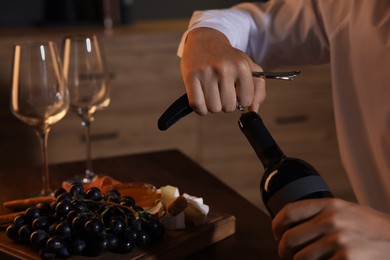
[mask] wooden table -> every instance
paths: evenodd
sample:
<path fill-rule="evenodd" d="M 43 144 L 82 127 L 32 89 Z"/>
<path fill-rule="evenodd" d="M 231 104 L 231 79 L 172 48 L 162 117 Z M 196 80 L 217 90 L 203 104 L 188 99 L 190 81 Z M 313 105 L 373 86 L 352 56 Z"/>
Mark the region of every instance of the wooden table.
<path fill-rule="evenodd" d="M 94 160 L 95 172 L 104 173 L 123 182 L 135 181 L 148 182 L 153 184 L 157 187 L 168 185 L 179 187 L 180 191 L 196 196 L 203 197 L 206 204 L 210 206 L 210 210 L 235 216 L 236 220 L 236 230 L 235 234 L 192 255 L 189 259 L 277 259 L 277 244 L 272 236 L 270 218 L 257 208 L 178 150 L 166 150 L 154 152 L 114 157 Z M 40 189 L 40 167 L 5 171 L 0 172 L 0 203 L 7 200 L 25 197 L 29 194 Z M 50 166 L 52 187 L 59 187 L 62 181 L 78 173 L 82 173 L 84 168 L 84 162 L 76 162 L 54 165 Z M 5 209 L 0 206 L 0 213 L 5 213 Z M 257 188 L 258 184 L 254 182 L 253 189 Z"/>

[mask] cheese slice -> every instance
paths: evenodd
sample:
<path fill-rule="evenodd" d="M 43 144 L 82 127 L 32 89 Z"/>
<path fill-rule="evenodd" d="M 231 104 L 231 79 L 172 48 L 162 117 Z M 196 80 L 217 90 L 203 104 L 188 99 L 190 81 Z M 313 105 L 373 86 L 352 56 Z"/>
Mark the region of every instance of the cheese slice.
<path fill-rule="evenodd" d="M 180 193 L 178 188 L 170 185 L 168 185 L 160 188 L 161 192 L 161 196 L 162 202 L 166 205 L 170 203 L 171 201 L 180 196 Z"/>
<path fill-rule="evenodd" d="M 203 203 L 203 198 L 200 198 L 189 195 L 185 193 L 182 196 L 187 199 L 188 205 L 186 209 L 184 211 L 186 217 L 186 221 L 193 225 L 198 226 L 204 224 L 206 220 L 208 212 L 209 212 L 209 206 Z"/>

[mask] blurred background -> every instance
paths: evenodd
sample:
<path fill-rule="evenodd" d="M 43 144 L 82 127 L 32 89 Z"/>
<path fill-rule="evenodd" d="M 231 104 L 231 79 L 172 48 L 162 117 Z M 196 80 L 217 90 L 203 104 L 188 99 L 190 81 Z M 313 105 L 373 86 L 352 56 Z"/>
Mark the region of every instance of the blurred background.
<path fill-rule="evenodd" d="M 23 0 L 16 0 L 8 2 L 2 3 L 0 13 L 0 26 L 71 26 L 98 25 L 102 24 L 104 17 L 110 13 L 115 21 L 121 24 L 127 24 L 137 20 L 150 20 L 161 19 L 184 18 L 189 18 L 194 10 L 200 10 L 216 8 L 225 8 L 244 1 L 236 0 L 167 0 L 163 1 L 157 0 L 58 0 L 54 1 L 48 0 L 37 0 L 33 1 Z"/>
<path fill-rule="evenodd" d="M 167 149 L 179 149 L 256 205 L 260 205 L 258 186 L 263 169 L 254 152 L 237 126 L 239 112 L 228 114 L 215 114 L 203 117 L 192 114 L 164 133 L 157 130 L 157 121 L 162 112 L 185 91 L 180 74 L 180 61 L 176 54 L 178 44 L 194 10 L 225 8 L 243 1 L 234 0 L 55 0 L 15 0 L 1 2 L 0 15 L 0 173 L 2 169 L 41 164 L 38 142 L 31 128 L 16 119 L 11 113 L 9 108 L 12 50 L 14 44 L 20 41 L 50 39 L 61 45 L 63 35 L 88 32 L 97 34 L 103 41 L 111 76 L 111 102 L 109 107 L 97 113 L 92 128 L 92 153 L 94 158 Z M 350 200 L 354 198 L 340 162 L 334 123 L 329 65 L 279 69 L 301 69 L 302 75 L 293 82 L 267 81 L 267 100 L 261 108 L 260 113 L 269 129 L 283 150 L 291 156 L 305 159 L 318 169 L 336 195 Z M 70 111 L 67 116 L 53 127 L 49 137 L 49 162 L 54 163 L 85 159 L 84 131 L 77 116 Z"/>

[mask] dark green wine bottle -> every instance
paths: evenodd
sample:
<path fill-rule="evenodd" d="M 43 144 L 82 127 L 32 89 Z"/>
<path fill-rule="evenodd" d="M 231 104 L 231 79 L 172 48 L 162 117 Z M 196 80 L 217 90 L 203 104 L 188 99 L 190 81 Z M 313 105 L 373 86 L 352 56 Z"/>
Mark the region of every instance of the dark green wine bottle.
<path fill-rule="evenodd" d="M 323 179 L 313 166 L 302 160 L 289 157 L 284 154 L 267 129 L 259 115 L 254 112 L 247 112 L 242 114 L 239 120 L 239 126 L 242 131 L 254 149 L 264 168 L 264 172 L 260 184 L 260 189 L 263 201 L 272 218 L 287 204 L 294 201 L 313 198 L 318 198 L 333 197 L 333 196 Z"/>

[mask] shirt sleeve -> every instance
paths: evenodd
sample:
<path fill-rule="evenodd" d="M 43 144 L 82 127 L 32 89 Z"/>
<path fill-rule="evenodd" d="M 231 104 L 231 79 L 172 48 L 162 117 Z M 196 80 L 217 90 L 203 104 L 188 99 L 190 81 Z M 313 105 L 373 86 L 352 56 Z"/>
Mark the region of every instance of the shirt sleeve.
<path fill-rule="evenodd" d="M 201 27 L 206 27 L 215 29 L 223 33 L 229 40 L 232 46 L 246 53 L 256 62 L 266 69 L 280 66 L 291 65 L 319 64 L 329 62 L 329 45 L 325 29 L 323 23 L 322 14 L 319 9 L 318 0 L 274 0 L 266 4 L 256 3 L 246 3 L 240 4 L 228 9 L 201 11 L 196 11 L 191 18 L 188 30 L 184 34 L 178 50 L 178 55 L 181 56 L 187 35 L 191 30 Z"/>
<path fill-rule="evenodd" d="M 196 11 L 191 18 L 188 30 L 184 34 L 178 50 L 178 55 L 181 56 L 185 42 L 188 33 L 194 29 L 202 27 L 212 28 L 217 30 L 224 34 L 229 40 L 232 46 L 241 50 L 245 52 L 247 50 L 251 27 L 253 29 L 255 26 L 253 19 L 251 17 L 250 13 L 244 10 L 237 9 L 231 8 L 233 9 L 212 10 L 204 11 Z"/>

